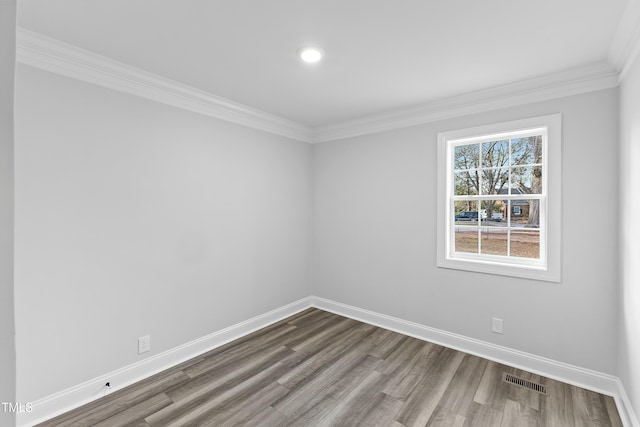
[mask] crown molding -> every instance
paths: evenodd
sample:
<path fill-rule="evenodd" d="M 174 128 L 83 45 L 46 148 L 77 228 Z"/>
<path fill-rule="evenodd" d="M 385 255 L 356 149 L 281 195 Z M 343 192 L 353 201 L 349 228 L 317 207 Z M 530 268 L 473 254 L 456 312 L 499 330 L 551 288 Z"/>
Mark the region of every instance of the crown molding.
<path fill-rule="evenodd" d="M 627 0 L 627 2 L 608 54 L 608 60 L 619 72 L 619 81 L 623 80 L 627 72 L 640 52 L 640 0 Z"/>
<path fill-rule="evenodd" d="M 305 142 L 311 142 L 310 137 L 311 129 L 305 126 L 229 100 L 208 93 L 195 88 L 117 61 L 25 29 L 18 26 L 16 56 L 18 62 L 61 75 L 163 103 L 248 127 Z"/>
<path fill-rule="evenodd" d="M 316 129 L 313 135 L 313 142 L 321 142 L 347 138 L 413 126 L 478 113 L 590 92 L 618 86 L 618 72 L 607 63 L 602 62 L 583 67 L 569 70 L 519 82 L 503 85 L 458 96 L 446 98 L 405 109 L 379 114 Z"/>
<path fill-rule="evenodd" d="M 545 76 L 438 100 L 411 107 L 317 128 L 312 128 L 211 94 L 195 88 L 25 29 L 18 26 L 16 55 L 18 62 L 51 72 L 223 120 L 307 143 L 324 142 L 380 132 L 478 113 L 615 87 L 619 84 L 619 72 L 604 62 Z M 636 5 L 640 0 L 631 0 Z"/>

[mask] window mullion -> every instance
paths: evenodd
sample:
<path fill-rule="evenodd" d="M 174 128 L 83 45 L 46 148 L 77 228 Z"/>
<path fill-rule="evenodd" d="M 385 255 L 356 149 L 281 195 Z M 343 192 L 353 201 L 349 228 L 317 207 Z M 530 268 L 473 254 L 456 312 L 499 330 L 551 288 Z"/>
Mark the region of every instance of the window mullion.
<path fill-rule="evenodd" d="M 511 255 L 511 202 L 509 199 L 507 202 L 507 256 L 510 257 Z"/>
<path fill-rule="evenodd" d="M 512 195 L 504 194 L 498 194 L 494 195 L 457 195 L 451 196 L 454 201 L 467 201 L 500 200 L 539 200 L 547 197 L 543 194 L 516 194 Z"/>
<path fill-rule="evenodd" d="M 478 142 L 478 168 L 477 173 L 479 174 L 478 177 L 478 195 L 482 195 L 483 194 L 482 190 L 483 186 L 483 172 L 482 151 L 482 142 Z"/>

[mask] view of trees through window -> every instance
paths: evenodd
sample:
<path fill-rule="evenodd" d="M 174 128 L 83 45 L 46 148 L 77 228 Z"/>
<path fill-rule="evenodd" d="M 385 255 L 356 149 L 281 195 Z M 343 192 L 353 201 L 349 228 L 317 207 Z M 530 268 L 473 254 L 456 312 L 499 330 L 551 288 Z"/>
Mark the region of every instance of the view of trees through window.
<path fill-rule="evenodd" d="M 543 136 L 531 135 L 469 143 L 456 143 L 453 148 L 452 213 L 454 217 L 452 223 L 455 228 L 454 251 L 461 252 L 540 259 L 540 205 L 543 199 Z"/>

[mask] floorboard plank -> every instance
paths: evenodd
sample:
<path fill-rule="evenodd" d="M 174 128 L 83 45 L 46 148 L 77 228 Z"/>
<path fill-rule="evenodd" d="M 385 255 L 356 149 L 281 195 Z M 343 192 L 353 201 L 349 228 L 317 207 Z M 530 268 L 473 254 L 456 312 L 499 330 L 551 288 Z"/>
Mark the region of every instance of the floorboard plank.
<path fill-rule="evenodd" d="M 405 402 L 415 388 L 428 373 L 430 365 L 434 360 L 430 357 L 434 355 L 429 346 L 434 344 L 427 343 L 428 345 L 414 354 L 412 359 L 408 361 L 391 375 L 391 380 L 383 392 L 394 398 Z"/>
<path fill-rule="evenodd" d="M 421 354 L 427 343 L 407 336 L 407 339 L 400 342 L 386 354 L 382 353 L 370 352 L 370 354 L 383 358 L 383 361 L 377 370 L 386 375 L 390 375 L 395 371 L 401 369 L 406 366 L 406 364 L 412 360 L 416 354 Z"/>
<path fill-rule="evenodd" d="M 317 401 L 325 397 L 336 400 L 347 394 L 362 381 L 376 368 L 381 361 L 369 355 L 353 352 L 337 360 L 327 369 L 294 388 L 283 398 L 276 402 L 273 407 L 287 416 L 299 416 L 298 412 L 305 407 L 308 400 Z"/>
<path fill-rule="evenodd" d="M 133 426 L 143 421 L 145 417 L 158 411 L 166 407 L 172 403 L 170 399 L 163 393 L 161 393 L 141 402 L 140 403 L 114 415 L 100 422 L 92 424 L 92 427 L 118 427 Z"/>
<path fill-rule="evenodd" d="M 463 360 L 442 397 L 439 403 L 439 406 L 465 418 L 469 412 L 469 410 L 474 400 L 475 393 L 478 388 L 488 361 L 479 357 L 467 354 Z"/>
<path fill-rule="evenodd" d="M 464 354 L 451 349 L 447 349 L 442 352 L 434 363 L 428 375 L 418 384 L 401 409 L 399 414 L 396 418 L 397 421 L 407 426 L 424 426 L 428 421 L 458 368 L 464 358 Z"/>
<path fill-rule="evenodd" d="M 612 427 L 623 427 L 622 421 L 619 415 L 615 401 L 613 397 L 609 396 L 604 396 L 608 417 L 609 415 L 609 420 Z"/>
<path fill-rule="evenodd" d="M 440 406 L 437 406 L 426 425 L 428 427 L 463 427 L 466 420 L 465 417 L 455 413 L 448 409 Z"/>
<path fill-rule="evenodd" d="M 220 393 L 215 391 L 211 394 L 199 395 L 197 399 L 185 399 L 174 403 L 147 417 L 145 421 L 153 427 L 160 426 L 180 427 L 186 425 L 200 425 L 207 420 L 213 418 L 220 409 L 232 399 L 245 398 L 261 390 L 274 381 L 286 368 L 277 363 L 253 376 Z"/>
<path fill-rule="evenodd" d="M 488 361 L 482 376 L 480 383 L 474 396 L 474 401 L 483 405 L 487 405 L 500 412 L 503 412 L 508 397 L 509 389 L 508 384 L 504 383 L 503 378 L 503 373 L 508 373 L 512 374 L 516 370 L 506 366 L 492 361 Z"/>
<path fill-rule="evenodd" d="M 573 411 L 573 400 L 571 392 L 571 386 L 567 384 L 548 378 L 541 378 L 541 382 L 546 388 L 547 392 L 547 396 L 541 396 L 540 406 L 541 420 L 542 425 L 551 426 L 571 426 L 574 422 Z"/>
<path fill-rule="evenodd" d="M 502 422 L 503 412 L 495 409 L 488 405 L 485 405 L 473 402 L 466 417 L 464 427 L 475 427 L 479 426 L 484 427 L 491 427 L 500 426 Z M 563 424 L 557 424 L 558 427 L 563 426 Z M 556 426 L 550 423 L 549 427 Z"/>
<path fill-rule="evenodd" d="M 363 325 L 359 325 L 345 335 L 333 340 L 332 343 L 322 349 L 318 349 L 314 354 L 310 355 L 299 365 L 294 367 L 281 378 L 279 382 L 289 389 L 295 389 L 298 385 L 307 381 L 312 377 L 319 375 L 339 359 L 344 357 L 348 354 L 353 353 L 362 345 L 363 340 L 367 335 L 372 333 L 372 329 L 363 327 Z M 292 360 L 298 360 L 294 354 L 283 361 L 284 365 L 291 366 Z"/>
<path fill-rule="evenodd" d="M 267 352 L 254 354 L 253 357 L 226 364 L 218 370 L 212 371 L 194 378 L 189 381 L 167 391 L 167 395 L 175 402 L 179 402 L 186 399 L 192 399 L 207 393 L 224 390 L 232 387 L 256 375 L 264 369 L 277 363 L 284 357 L 290 354 L 291 350 L 285 347 L 281 347 Z"/>
<path fill-rule="evenodd" d="M 538 411 L 529 407 L 523 402 L 517 402 L 510 399 L 507 399 L 500 426 L 503 427 L 511 427 L 515 426 L 522 427 L 537 427 L 539 424 L 539 415 Z"/>
<path fill-rule="evenodd" d="M 248 421 L 261 412 L 264 408 L 269 407 L 275 401 L 290 391 L 276 382 L 272 382 L 258 392 L 257 390 L 250 390 L 248 397 L 240 395 L 235 398 L 226 402 L 224 407 L 219 407 L 214 415 L 208 418 L 206 424 L 202 424 L 203 427 L 223 427 L 245 425 L 251 425 Z"/>
<path fill-rule="evenodd" d="M 611 422 L 607 410 L 603 395 L 577 387 L 571 387 L 571 393 L 573 398 L 574 418 L 574 422 L 578 425 L 610 426 Z"/>
<path fill-rule="evenodd" d="M 256 414 L 251 418 L 247 420 L 246 425 L 253 427 L 268 427 L 281 426 L 285 425 L 287 421 L 287 417 L 281 413 L 270 406 L 266 406 L 263 410 Z"/>
<path fill-rule="evenodd" d="M 342 399 L 338 400 L 337 405 L 323 417 L 317 425 L 322 426 L 340 425 L 349 426 L 378 425 L 382 425 L 384 420 L 388 422 L 392 420 L 399 407 L 391 407 L 393 413 L 386 413 L 382 412 L 382 407 L 377 406 L 382 403 L 385 396 L 382 391 L 388 382 L 389 378 L 376 370 L 373 370 L 363 381 Z M 378 409 L 378 413 L 374 416 L 374 409 Z"/>

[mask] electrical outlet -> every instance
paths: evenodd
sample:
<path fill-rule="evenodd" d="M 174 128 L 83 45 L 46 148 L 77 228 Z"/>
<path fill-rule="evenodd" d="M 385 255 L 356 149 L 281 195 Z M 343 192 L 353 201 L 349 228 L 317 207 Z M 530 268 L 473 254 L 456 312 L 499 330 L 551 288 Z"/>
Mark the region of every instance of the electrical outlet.
<path fill-rule="evenodd" d="M 503 332 L 503 320 L 498 318 L 492 318 L 492 332 L 500 334 L 504 333 Z"/>
<path fill-rule="evenodd" d="M 138 340 L 138 354 L 141 354 L 150 351 L 150 345 L 151 347 L 150 339 L 150 335 L 145 335 L 147 336 L 139 337 Z"/>

